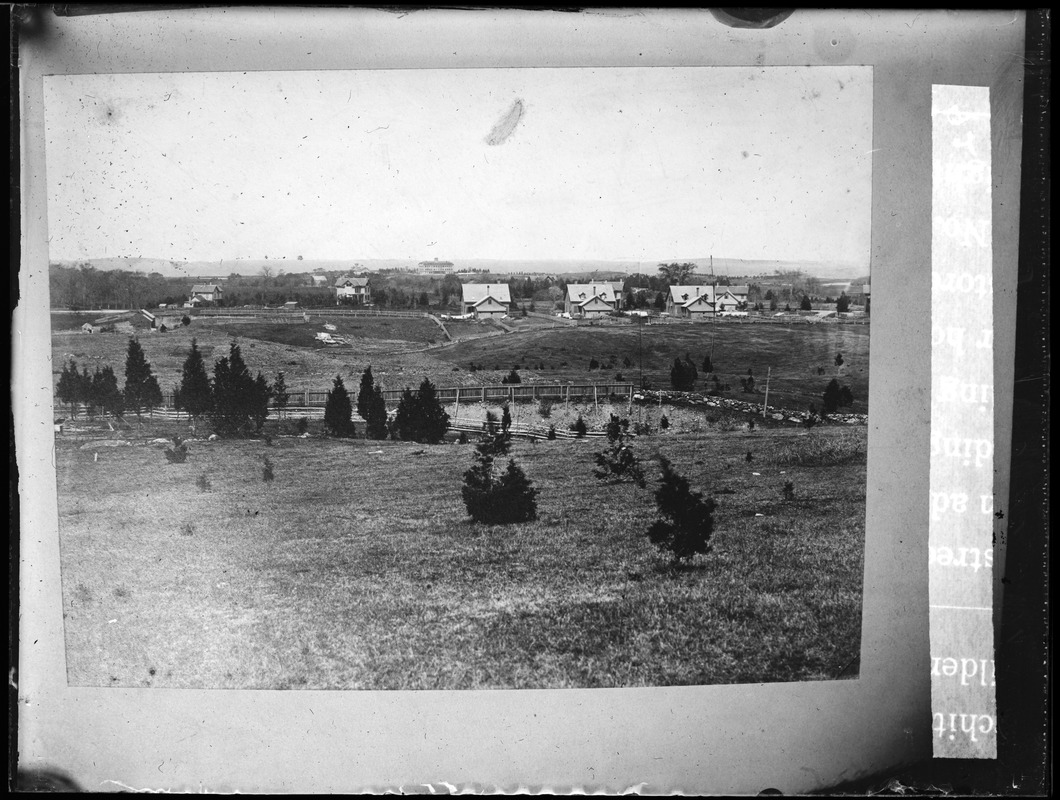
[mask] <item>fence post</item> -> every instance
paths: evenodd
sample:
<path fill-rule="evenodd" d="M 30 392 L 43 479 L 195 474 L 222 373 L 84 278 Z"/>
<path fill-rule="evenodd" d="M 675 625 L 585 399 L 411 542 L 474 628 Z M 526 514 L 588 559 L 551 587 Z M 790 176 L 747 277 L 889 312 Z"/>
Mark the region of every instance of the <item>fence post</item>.
<path fill-rule="evenodd" d="M 487 405 L 486 404 L 486 388 L 484 384 L 481 388 L 481 394 L 483 406 Z"/>
<path fill-rule="evenodd" d="M 598 389 L 596 384 L 593 385 L 594 393 L 594 411 L 598 411 Z"/>
<path fill-rule="evenodd" d="M 309 393 L 307 389 L 306 391 L 304 391 L 303 403 L 303 407 L 308 407 L 309 403 L 308 398 Z"/>

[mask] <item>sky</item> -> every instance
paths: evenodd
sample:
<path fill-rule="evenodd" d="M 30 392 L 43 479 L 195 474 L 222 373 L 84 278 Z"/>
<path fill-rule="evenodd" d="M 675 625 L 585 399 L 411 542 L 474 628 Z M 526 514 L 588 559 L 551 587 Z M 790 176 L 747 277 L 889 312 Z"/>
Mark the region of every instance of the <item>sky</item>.
<path fill-rule="evenodd" d="M 869 67 L 652 67 L 644 68 L 556 68 L 70 75 L 45 78 L 48 206 L 52 260 L 132 256 L 192 261 L 275 258 L 336 259 L 562 259 L 639 260 L 714 257 L 846 263 L 868 268 L 871 192 L 872 73 Z"/>

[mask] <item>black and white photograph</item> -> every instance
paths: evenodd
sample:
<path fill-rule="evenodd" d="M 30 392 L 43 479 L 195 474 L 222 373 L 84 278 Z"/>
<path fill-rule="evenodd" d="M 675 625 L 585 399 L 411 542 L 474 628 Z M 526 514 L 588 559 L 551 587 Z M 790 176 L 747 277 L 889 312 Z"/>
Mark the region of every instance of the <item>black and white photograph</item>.
<path fill-rule="evenodd" d="M 258 689 L 547 689 L 815 681 L 857 678 L 862 614 L 871 296 L 869 269 L 873 84 L 871 66 L 363 70 L 59 75 L 45 79 L 54 427 L 67 676 L 71 686 Z"/>

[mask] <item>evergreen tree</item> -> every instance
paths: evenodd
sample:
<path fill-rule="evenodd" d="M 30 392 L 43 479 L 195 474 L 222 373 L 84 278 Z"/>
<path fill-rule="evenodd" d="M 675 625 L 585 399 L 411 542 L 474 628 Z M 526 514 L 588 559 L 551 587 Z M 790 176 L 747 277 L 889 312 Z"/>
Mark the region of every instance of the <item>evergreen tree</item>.
<path fill-rule="evenodd" d="M 704 373 L 709 374 L 713 373 L 714 369 L 710 355 L 709 354 L 704 356 L 702 367 Z"/>
<path fill-rule="evenodd" d="M 105 414 L 120 417 L 124 411 L 124 400 L 121 391 L 118 387 L 116 376 L 111 366 L 107 365 L 100 370 L 98 369 L 93 377 L 91 393 L 92 397 L 92 404 L 97 407 Z"/>
<path fill-rule="evenodd" d="M 803 295 L 803 296 L 800 302 L 800 309 L 804 311 L 808 311 L 812 310 L 812 305 L 810 299 L 808 295 Z"/>
<path fill-rule="evenodd" d="M 442 440 L 449 427 L 449 415 L 445 411 L 437 397 L 436 389 L 429 379 L 425 378 L 420 386 L 417 397 L 421 429 L 421 437 L 418 441 L 429 444 L 435 444 Z"/>
<path fill-rule="evenodd" d="M 576 438 L 582 438 L 587 434 L 588 427 L 580 413 L 576 420 L 572 425 L 571 430 L 576 434 Z"/>
<path fill-rule="evenodd" d="M 704 499 L 702 493 L 691 491 L 688 481 L 677 473 L 665 457 L 659 457 L 663 475 L 661 484 L 655 493 L 656 504 L 661 515 L 666 518 L 656 521 L 647 531 L 648 539 L 659 548 L 670 551 L 675 561 L 685 559 L 690 560 L 697 554 L 708 554 L 713 549 L 709 542 L 713 532 L 713 513 L 717 505 L 713 499 Z"/>
<path fill-rule="evenodd" d="M 506 402 L 502 409 L 501 426 L 502 430 L 506 435 L 509 431 L 512 423 L 512 419 L 509 406 Z"/>
<path fill-rule="evenodd" d="M 255 379 L 250 400 L 250 416 L 256 432 L 261 430 L 268 416 L 269 403 L 273 393 L 272 388 L 263 374 L 259 371 Z"/>
<path fill-rule="evenodd" d="M 843 313 L 848 312 L 850 303 L 849 299 L 843 291 L 837 301 L 837 313 Z"/>
<path fill-rule="evenodd" d="M 502 384 L 521 384 L 521 377 L 518 373 L 516 368 L 513 368 L 507 376 L 502 379 Z"/>
<path fill-rule="evenodd" d="M 139 420 L 142 411 L 158 407 L 162 402 L 162 392 L 141 347 L 136 339 L 130 338 L 126 360 L 125 373 L 124 406 L 135 411 Z"/>
<path fill-rule="evenodd" d="M 277 374 L 272 390 L 274 406 L 278 411 L 280 418 L 283 418 L 289 401 L 289 396 L 286 385 L 284 372 L 280 371 Z"/>
<path fill-rule="evenodd" d="M 348 438 L 352 436 L 354 428 L 352 420 L 352 405 L 341 375 L 336 375 L 333 384 L 333 388 L 328 391 L 324 419 L 325 427 L 332 436 Z"/>
<path fill-rule="evenodd" d="M 76 404 L 78 400 L 80 377 L 76 362 L 71 358 L 68 363 L 64 365 L 56 386 L 56 394 L 59 400 L 70 405 L 71 416 L 76 416 Z"/>
<path fill-rule="evenodd" d="M 822 401 L 822 405 L 824 413 L 834 413 L 840 405 L 840 385 L 836 379 L 832 379 L 827 386 L 823 394 Z"/>
<path fill-rule="evenodd" d="M 388 435 L 387 418 L 387 411 L 382 388 L 376 383 L 372 390 L 367 408 L 366 427 L 366 434 L 368 438 L 379 440 L 386 439 Z"/>
<path fill-rule="evenodd" d="M 197 346 L 197 342 L 193 338 L 189 353 L 183 364 L 181 383 L 175 393 L 175 405 L 178 410 L 184 410 L 194 417 L 200 417 L 211 409 L 211 388 L 201 353 Z"/>
<path fill-rule="evenodd" d="M 240 347 L 233 341 L 230 346 L 229 355 L 215 362 L 212 389 L 211 417 L 215 432 L 221 436 L 236 436 L 250 434 L 261 417 L 260 409 L 263 402 L 267 409 L 268 397 L 263 377 L 260 381 L 255 381 L 242 358 Z"/>
<path fill-rule="evenodd" d="M 393 422 L 392 438 L 399 438 L 403 440 L 416 441 L 419 434 L 418 409 L 417 399 L 410 388 L 406 387 L 402 393 Z"/>
<path fill-rule="evenodd" d="M 495 474 L 496 437 L 504 434 L 491 433 L 487 429 L 487 434 L 476 448 L 474 464 L 465 472 L 462 496 L 469 515 L 476 521 L 487 524 L 510 524 L 536 520 L 536 497 L 538 493 L 523 471 L 513 460 L 509 460 L 507 469 L 498 478 Z"/>
<path fill-rule="evenodd" d="M 357 401 L 357 413 L 363 419 L 368 420 L 369 408 L 376 387 L 370 365 L 368 365 L 362 374 L 359 387 Z"/>

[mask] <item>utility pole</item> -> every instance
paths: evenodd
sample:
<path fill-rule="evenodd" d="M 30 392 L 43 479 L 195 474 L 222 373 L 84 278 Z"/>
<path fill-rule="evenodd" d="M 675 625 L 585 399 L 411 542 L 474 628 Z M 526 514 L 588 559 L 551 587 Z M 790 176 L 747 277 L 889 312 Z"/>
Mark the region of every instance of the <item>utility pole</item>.
<path fill-rule="evenodd" d="M 771 367 L 767 367 L 767 380 L 763 408 L 763 418 L 766 418 L 767 412 L 768 402 L 769 386 L 771 370 Z"/>

